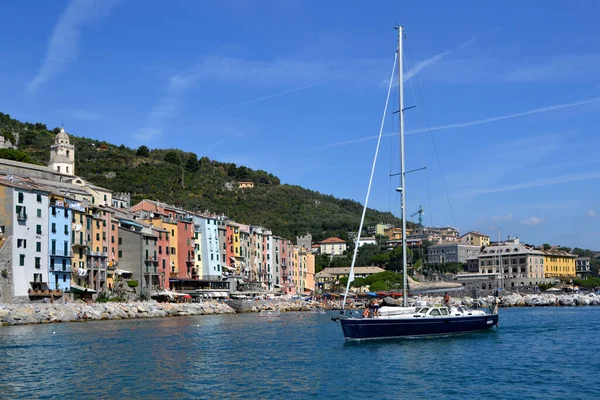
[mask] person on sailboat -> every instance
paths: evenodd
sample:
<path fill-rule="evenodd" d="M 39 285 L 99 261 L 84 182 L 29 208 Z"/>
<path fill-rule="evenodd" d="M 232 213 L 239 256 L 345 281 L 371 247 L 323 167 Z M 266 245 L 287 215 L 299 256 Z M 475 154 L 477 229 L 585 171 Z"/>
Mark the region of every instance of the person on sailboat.
<path fill-rule="evenodd" d="M 448 293 L 449 292 L 445 292 L 443 299 L 443 304 L 446 306 L 450 306 L 450 297 Z"/>

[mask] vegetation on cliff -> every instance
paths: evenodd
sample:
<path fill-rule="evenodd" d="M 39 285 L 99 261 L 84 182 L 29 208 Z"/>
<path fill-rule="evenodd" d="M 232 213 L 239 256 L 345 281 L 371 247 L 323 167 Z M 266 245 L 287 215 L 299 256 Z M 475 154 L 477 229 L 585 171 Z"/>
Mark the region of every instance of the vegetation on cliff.
<path fill-rule="evenodd" d="M 237 222 L 268 227 L 275 234 L 291 239 L 310 232 L 316 242 L 333 235 L 347 240 L 348 232 L 357 231 L 362 209 L 361 203 L 347 199 L 340 199 L 295 185 L 281 184 L 279 178 L 265 171 L 252 169 L 232 163 L 224 163 L 176 149 L 151 149 L 144 145 L 135 149 L 70 134 L 71 142 L 76 148 L 75 172 L 92 183 L 117 192 L 130 192 L 134 203 L 144 198 L 155 199 L 182 207 L 191 211 L 210 211 L 216 213 L 223 213 Z M 49 149 L 59 128 L 49 129 L 43 123 L 24 123 L 11 118 L 8 114 L 0 113 L 0 133 L 16 144 L 18 149 L 11 152 L 0 152 L 0 158 L 7 158 L 46 165 L 49 159 Z M 366 216 L 366 224 L 380 222 L 399 224 L 399 220 L 391 214 L 369 209 Z M 238 189 L 237 183 L 241 181 L 254 182 L 254 189 Z"/>

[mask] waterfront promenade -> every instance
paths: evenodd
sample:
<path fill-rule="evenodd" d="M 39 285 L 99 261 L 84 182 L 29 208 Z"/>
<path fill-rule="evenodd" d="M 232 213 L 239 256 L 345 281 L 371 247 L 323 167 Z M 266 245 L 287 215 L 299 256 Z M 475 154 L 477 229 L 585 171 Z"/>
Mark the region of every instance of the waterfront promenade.
<path fill-rule="evenodd" d="M 88 303 L 80 301 L 64 303 L 0 304 L 0 322 L 1 326 L 66 322 L 83 322 L 87 321 L 186 316 L 259 312 L 263 310 L 279 310 L 283 312 L 296 311 L 294 312 L 310 311 L 316 308 L 334 310 L 341 308 L 341 301 L 331 301 L 323 302 L 295 300 L 230 300 L 225 302 L 212 301 L 197 303 L 162 303 L 154 301 L 145 301 L 121 303 L 114 302 L 100 303 Z M 509 293 L 499 298 L 499 307 L 539 307 L 562 306 L 600 306 L 600 296 L 593 293 L 585 294 L 528 294 Z M 468 297 L 455 297 L 452 302 L 469 307 L 489 307 L 496 299 L 492 296 L 475 299 Z M 441 303 L 441 296 L 423 296 L 418 299 L 430 305 Z M 400 304 L 402 300 L 392 300 L 388 298 L 385 302 L 395 302 Z M 355 308 L 351 304 L 349 309 Z"/>

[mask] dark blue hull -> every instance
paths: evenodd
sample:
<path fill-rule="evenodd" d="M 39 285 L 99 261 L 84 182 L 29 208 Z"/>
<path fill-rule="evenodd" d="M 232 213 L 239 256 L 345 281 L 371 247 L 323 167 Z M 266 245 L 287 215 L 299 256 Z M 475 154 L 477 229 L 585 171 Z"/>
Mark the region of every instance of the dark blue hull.
<path fill-rule="evenodd" d="M 403 319 L 355 318 L 342 318 L 339 320 L 342 326 L 345 340 L 374 339 L 419 336 L 440 335 L 487 330 L 498 324 L 498 314 L 487 314 L 479 316 L 451 317 L 427 318 Z"/>

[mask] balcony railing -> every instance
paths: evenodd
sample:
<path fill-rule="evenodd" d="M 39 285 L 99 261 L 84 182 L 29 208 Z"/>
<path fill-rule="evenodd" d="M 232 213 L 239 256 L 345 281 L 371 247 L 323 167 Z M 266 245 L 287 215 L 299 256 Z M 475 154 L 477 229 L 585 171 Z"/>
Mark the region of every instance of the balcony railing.
<path fill-rule="evenodd" d="M 72 257 L 71 253 L 68 249 L 67 251 L 61 250 L 52 250 L 51 248 L 50 252 L 50 256 L 68 257 Z"/>
<path fill-rule="evenodd" d="M 97 257 L 107 257 L 107 252 L 93 251 L 89 250 L 91 251 L 88 251 L 88 255 L 90 256 Z"/>
<path fill-rule="evenodd" d="M 84 246 L 84 247 L 88 246 L 88 241 L 84 240 L 77 240 L 72 243 L 73 246 Z"/>
<path fill-rule="evenodd" d="M 50 266 L 50 272 L 60 273 L 63 272 L 71 272 L 71 266 L 69 265 L 63 267 L 62 265 L 55 265 L 54 267 Z"/>
<path fill-rule="evenodd" d="M 17 216 L 17 220 L 23 221 L 27 219 L 27 214 L 22 212 L 23 213 L 18 213 Z"/>

